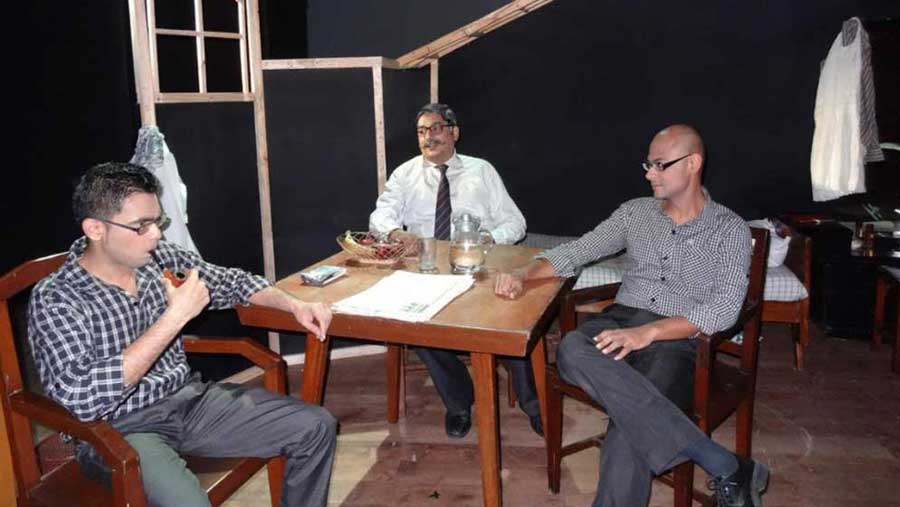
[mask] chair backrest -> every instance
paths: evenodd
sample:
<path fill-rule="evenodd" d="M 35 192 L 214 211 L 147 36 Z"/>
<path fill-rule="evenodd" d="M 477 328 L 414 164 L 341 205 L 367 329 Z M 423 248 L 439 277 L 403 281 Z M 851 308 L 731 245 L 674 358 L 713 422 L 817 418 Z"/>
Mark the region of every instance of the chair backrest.
<path fill-rule="evenodd" d="M 718 348 L 725 352 L 739 357 L 741 361 L 741 369 L 747 372 L 752 372 L 754 378 L 758 359 L 758 347 L 767 263 L 769 240 L 769 231 L 761 228 L 751 228 L 752 242 L 751 262 L 748 277 L 748 287 L 741 313 L 744 322 L 743 327 L 744 338 L 740 345 L 728 340 L 722 341 Z"/>
<path fill-rule="evenodd" d="M 40 479 L 40 471 L 34 445 L 32 426 L 28 418 L 12 412 L 10 405 L 10 396 L 26 389 L 20 357 L 25 360 L 31 353 L 21 347 L 27 343 L 27 336 L 20 336 L 27 326 L 18 325 L 13 311 L 14 307 L 25 307 L 21 303 L 36 283 L 60 267 L 65 262 L 66 254 L 62 253 L 26 262 L 4 275 L 0 280 L 0 402 L 2 402 L 8 437 L 13 457 L 13 464 L 18 488 L 21 493 L 28 489 Z"/>
<path fill-rule="evenodd" d="M 792 228 L 790 237 L 791 239 L 787 256 L 784 263 L 798 278 L 805 287 L 809 294 L 811 281 L 811 270 L 812 240 L 798 231 Z"/>
<path fill-rule="evenodd" d="M 768 253 L 769 241 L 769 230 L 760 228 L 751 228 L 752 242 L 751 262 L 749 276 L 749 282 L 746 299 L 745 306 L 749 303 L 757 303 L 761 304 L 763 300 L 764 287 Z"/>

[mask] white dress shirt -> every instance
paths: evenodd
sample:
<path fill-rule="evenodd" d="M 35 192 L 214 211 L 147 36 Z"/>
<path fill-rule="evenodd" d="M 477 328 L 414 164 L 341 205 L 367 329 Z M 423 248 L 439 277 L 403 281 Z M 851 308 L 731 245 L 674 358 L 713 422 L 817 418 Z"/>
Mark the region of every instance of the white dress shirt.
<path fill-rule="evenodd" d="M 866 192 L 864 164 L 867 149 L 862 141 L 860 126 L 861 37 L 856 37 L 853 42 L 844 46 L 841 34 L 838 34 L 822 67 L 818 85 L 814 112 L 815 126 L 810 161 L 813 201 L 825 201 L 834 199 L 850 194 Z"/>
<path fill-rule="evenodd" d="M 512 244 L 524 237 L 526 228 L 525 218 L 509 195 L 496 169 L 488 161 L 455 153 L 448 161 L 447 177 L 449 181 L 453 214 L 468 212 L 480 218 L 484 229 L 488 230 L 497 244 Z M 386 184 L 385 190 L 377 199 L 376 208 L 370 216 L 370 230 L 385 233 L 406 226 L 408 231 L 421 237 L 429 237 L 434 235 L 434 221 L 437 192 L 440 181 L 440 171 L 420 155 L 400 165 L 391 175 Z"/>

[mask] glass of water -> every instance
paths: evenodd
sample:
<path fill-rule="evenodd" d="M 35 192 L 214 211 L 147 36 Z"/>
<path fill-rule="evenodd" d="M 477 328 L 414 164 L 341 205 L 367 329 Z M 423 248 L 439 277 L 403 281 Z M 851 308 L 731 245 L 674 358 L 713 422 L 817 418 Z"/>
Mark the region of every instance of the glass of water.
<path fill-rule="evenodd" d="M 436 273 L 438 270 L 436 265 L 437 253 L 437 243 L 435 237 L 424 237 L 419 239 L 419 271 L 423 273 Z"/>

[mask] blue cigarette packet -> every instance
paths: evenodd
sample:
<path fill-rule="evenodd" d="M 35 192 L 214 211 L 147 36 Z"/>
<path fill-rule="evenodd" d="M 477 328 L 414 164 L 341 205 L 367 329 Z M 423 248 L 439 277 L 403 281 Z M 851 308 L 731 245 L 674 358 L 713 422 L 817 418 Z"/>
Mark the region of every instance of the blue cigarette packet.
<path fill-rule="evenodd" d="M 346 275 L 346 269 L 341 267 L 326 265 L 322 265 L 305 272 L 301 272 L 300 275 L 305 284 L 313 286 L 323 286 L 334 281 L 343 276 Z"/>

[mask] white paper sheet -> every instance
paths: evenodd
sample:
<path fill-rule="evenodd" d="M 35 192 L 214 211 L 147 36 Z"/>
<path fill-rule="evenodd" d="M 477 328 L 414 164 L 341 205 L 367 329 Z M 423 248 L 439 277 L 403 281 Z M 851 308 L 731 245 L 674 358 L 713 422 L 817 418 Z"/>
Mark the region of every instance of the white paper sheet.
<path fill-rule="evenodd" d="M 422 274 L 403 271 L 397 271 L 381 280 L 371 287 L 355 295 L 333 303 L 332 310 L 339 313 L 374 316 L 413 322 L 423 322 L 429 320 L 454 299 L 470 288 L 475 281 L 471 276 Z"/>

